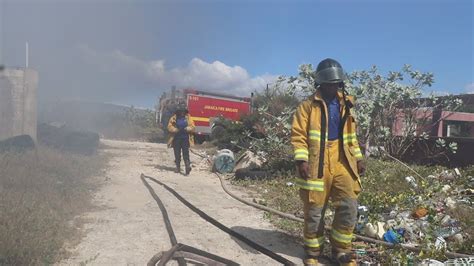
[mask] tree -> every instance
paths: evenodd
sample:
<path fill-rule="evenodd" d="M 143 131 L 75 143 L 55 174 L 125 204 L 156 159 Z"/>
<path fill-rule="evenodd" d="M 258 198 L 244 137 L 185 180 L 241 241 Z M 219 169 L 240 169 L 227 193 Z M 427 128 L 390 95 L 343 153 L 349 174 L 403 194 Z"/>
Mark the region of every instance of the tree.
<path fill-rule="evenodd" d="M 424 90 L 434 83 L 433 74 L 412 70 L 409 65 L 405 65 L 400 71 L 391 71 L 385 76 L 381 75 L 375 66 L 366 71 L 356 71 L 347 75 L 346 88 L 349 94 L 355 96 L 356 102 L 353 112 L 357 120 L 359 141 L 365 148 L 366 152 L 373 151 L 380 155 L 387 153 L 392 156 L 399 158 L 403 157 L 416 142 L 427 138 L 431 126 L 437 123 L 440 118 L 433 120 L 433 113 L 441 110 L 455 110 L 460 107 L 461 101 L 453 97 L 436 97 L 432 95 L 421 99 Z M 249 139 L 248 149 L 265 158 L 270 166 L 279 168 L 291 165 L 292 161 L 290 139 L 292 116 L 299 102 L 313 94 L 315 90 L 313 77 L 314 71 L 311 63 L 299 66 L 299 72 L 297 76 L 280 77 L 272 86 L 268 87 L 261 93 L 257 94 L 258 107 L 255 114 L 259 117 L 259 127 L 263 129 L 264 137 L 254 138 L 254 132 L 246 131 L 245 138 Z M 455 152 L 457 147 L 455 143 L 449 143 L 443 140 L 437 140 L 435 147 L 424 146 L 425 156 L 431 158 L 443 156 L 450 152 Z"/>
<path fill-rule="evenodd" d="M 294 111 L 299 103 L 299 99 L 295 95 L 295 89 L 287 86 L 285 78 L 280 78 L 277 82 L 268 87 L 261 92 L 256 92 L 254 102 L 254 113 L 248 116 L 243 116 L 240 123 L 236 123 L 229 121 L 225 124 L 226 132 L 215 143 L 220 147 L 231 147 L 225 146 L 230 142 L 233 150 L 238 152 L 243 148 L 250 150 L 264 161 L 269 168 L 276 169 L 287 168 L 292 165 L 292 150 L 290 142 L 291 122 Z"/>
<path fill-rule="evenodd" d="M 416 141 L 428 138 L 429 132 L 442 117 L 436 117 L 436 112 L 443 110 L 455 110 L 460 107 L 461 101 L 452 96 L 444 97 L 436 97 L 432 94 L 427 97 L 422 98 L 424 89 L 431 86 L 434 81 L 433 74 L 412 70 L 411 65 L 406 65 L 399 71 L 391 71 L 385 77 L 379 73 L 378 69 L 374 65 L 369 71 L 356 71 L 348 75 L 349 81 L 346 86 L 349 93 L 357 98 L 355 110 L 358 123 L 358 135 L 360 142 L 365 143 L 366 151 L 375 150 L 380 154 L 382 150 L 395 157 L 402 158 Z M 448 144 L 440 140 L 436 142 L 438 148 L 427 151 L 426 155 L 434 157 L 443 156 L 450 152 L 455 152 L 457 145 L 452 143 Z"/>
<path fill-rule="evenodd" d="M 428 138 L 431 128 L 443 118 L 435 115 L 441 110 L 454 111 L 461 107 L 462 101 L 453 96 L 436 97 L 434 93 L 422 98 L 424 90 L 431 86 L 434 82 L 434 75 L 430 73 L 424 73 L 412 69 L 410 65 L 406 65 L 399 71 L 390 71 L 384 77 L 375 65 L 368 71 L 356 71 L 347 75 L 346 90 L 356 98 L 354 114 L 357 121 L 359 142 L 365 146 L 366 151 L 375 150 L 380 154 L 384 151 L 393 156 L 399 158 L 403 157 L 416 142 Z M 277 86 L 285 87 L 291 95 L 295 95 L 301 99 L 315 93 L 312 64 L 300 65 L 298 76 L 282 77 L 277 81 Z M 456 143 L 451 143 L 438 139 L 434 147 L 424 146 L 425 156 L 433 159 L 456 151 L 457 147 Z"/>

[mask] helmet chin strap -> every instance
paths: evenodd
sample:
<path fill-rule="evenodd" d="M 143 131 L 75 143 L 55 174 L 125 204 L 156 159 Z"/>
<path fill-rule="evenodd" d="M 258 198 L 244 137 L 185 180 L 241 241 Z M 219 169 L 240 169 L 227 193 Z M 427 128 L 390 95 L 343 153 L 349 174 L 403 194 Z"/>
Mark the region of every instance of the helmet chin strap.
<path fill-rule="evenodd" d="M 346 111 L 348 111 L 350 115 L 350 110 L 353 106 L 353 104 L 349 101 L 347 99 L 346 95 L 348 95 L 348 93 L 345 87 L 345 85 L 346 84 L 342 83 L 342 87 L 341 88 L 343 96 L 344 103 L 346 107 Z"/>
<path fill-rule="evenodd" d="M 343 132 L 344 126 L 347 120 L 347 119 L 351 114 L 351 109 L 353 106 L 353 104 L 347 99 L 347 95 L 348 95 L 346 88 L 345 90 L 345 85 L 343 82 L 341 88 L 343 96 L 343 100 L 344 104 L 345 112 L 344 116 L 341 118 L 340 125 L 340 129 L 339 134 L 340 132 L 340 138 L 343 139 Z"/>

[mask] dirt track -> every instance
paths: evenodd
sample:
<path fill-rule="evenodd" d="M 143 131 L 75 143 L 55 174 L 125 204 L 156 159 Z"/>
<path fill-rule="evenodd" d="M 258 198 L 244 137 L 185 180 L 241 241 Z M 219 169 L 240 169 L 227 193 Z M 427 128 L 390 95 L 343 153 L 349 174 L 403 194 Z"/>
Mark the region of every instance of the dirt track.
<path fill-rule="evenodd" d="M 87 221 L 85 228 L 85 237 L 72 251 L 73 256 L 59 264 L 64 265 L 77 265 L 83 263 L 90 265 L 145 265 L 156 252 L 168 250 L 171 246 L 159 208 L 140 179 L 140 173 L 154 177 L 170 186 L 190 202 L 220 222 L 273 251 L 300 265 L 303 250 L 291 237 L 275 230 L 273 226 L 263 219 L 263 212 L 242 204 L 226 194 L 222 189 L 217 178 L 207 171 L 194 169 L 190 176 L 184 176 L 173 172 L 173 153 L 163 144 L 103 140 L 104 152 L 112 156 L 105 176 L 99 178 L 104 183 L 94 198 L 94 203 L 99 206 L 98 210 L 85 214 L 83 218 Z M 150 183 L 167 208 L 178 242 L 192 246 L 237 262 L 243 265 L 278 265 L 278 263 L 254 250 L 211 225 L 190 210 L 167 191 L 155 183 Z M 198 156 L 190 155 L 194 164 L 199 164 L 201 160 Z"/>

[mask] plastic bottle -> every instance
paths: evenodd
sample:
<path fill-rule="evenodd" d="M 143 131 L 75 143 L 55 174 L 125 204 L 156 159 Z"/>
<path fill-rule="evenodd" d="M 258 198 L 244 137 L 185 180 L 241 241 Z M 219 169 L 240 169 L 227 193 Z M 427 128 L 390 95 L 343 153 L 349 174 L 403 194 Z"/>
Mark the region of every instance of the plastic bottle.
<path fill-rule="evenodd" d="M 405 179 L 410 185 L 411 186 L 414 188 L 417 188 L 418 187 L 418 183 L 417 185 L 415 178 L 412 176 L 409 176 L 405 177 Z"/>

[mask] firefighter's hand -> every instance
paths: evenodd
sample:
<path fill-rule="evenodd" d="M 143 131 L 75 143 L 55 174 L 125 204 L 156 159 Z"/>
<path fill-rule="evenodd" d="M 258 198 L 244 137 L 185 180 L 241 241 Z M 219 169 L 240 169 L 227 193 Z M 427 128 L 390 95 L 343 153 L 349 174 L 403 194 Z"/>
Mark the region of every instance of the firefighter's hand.
<path fill-rule="evenodd" d="M 358 161 L 357 162 L 357 166 L 359 175 L 361 176 L 365 175 L 366 169 L 366 164 L 364 160 L 360 160 Z"/>
<path fill-rule="evenodd" d="M 309 177 L 309 167 L 308 162 L 304 161 L 297 161 L 297 170 L 299 174 L 300 177 L 304 179 L 308 179 Z"/>
<path fill-rule="evenodd" d="M 171 128 L 170 127 L 168 131 L 172 133 L 178 133 L 179 131 L 180 130 L 174 127 Z"/>
<path fill-rule="evenodd" d="M 185 128 L 185 130 L 186 132 L 191 133 L 193 131 L 192 127 L 189 127 L 189 126 Z"/>

